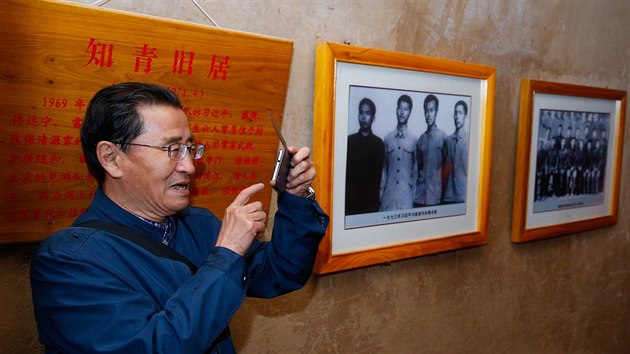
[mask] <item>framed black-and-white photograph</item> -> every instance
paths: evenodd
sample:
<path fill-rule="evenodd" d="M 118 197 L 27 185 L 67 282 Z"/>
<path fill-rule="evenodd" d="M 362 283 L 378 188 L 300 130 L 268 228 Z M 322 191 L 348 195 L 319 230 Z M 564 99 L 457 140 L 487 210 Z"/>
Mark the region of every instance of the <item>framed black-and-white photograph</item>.
<path fill-rule="evenodd" d="M 521 99 L 512 239 L 515 243 L 564 235 L 612 225 L 617 222 L 617 215 L 626 92 L 622 91 L 540 81 L 523 80 L 521 87 Z"/>
<path fill-rule="evenodd" d="M 316 273 L 326 273 L 486 243 L 488 195 L 491 149 L 495 69 L 487 66 L 401 53 L 330 43 L 320 43 L 317 56 L 313 157 L 319 173 L 316 182 L 320 203 L 331 217 L 331 226 L 321 246 L 315 269 Z"/>

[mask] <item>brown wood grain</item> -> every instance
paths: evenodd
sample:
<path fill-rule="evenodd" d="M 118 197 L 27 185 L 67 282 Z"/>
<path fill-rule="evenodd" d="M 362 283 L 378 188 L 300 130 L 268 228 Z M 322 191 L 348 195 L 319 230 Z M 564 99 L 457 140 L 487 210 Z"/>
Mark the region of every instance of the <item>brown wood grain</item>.
<path fill-rule="evenodd" d="M 0 28 L 0 90 L 2 97 L 0 131 L 0 144 L 4 152 L 0 157 L 2 185 L 0 215 L 0 243 L 28 242 L 40 240 L 52 232 L 68 225 L 90 202 L 89 194 L 97 185 L 89 179 L 85 164 L 81 162 L 78 126 L 86 108 L 75 106 L 77 100 L 87 104 L 97 90 L 114 83 L 140 81 L 160 84 L 178 93 L 188 114 L 191 128 L 198 142 L 206 143 L 206 154 L 198 163 L 193 204 L 209 208 L 220 218 L 239 190 L 254 183 L 270 181 L 278 140 L 266 113 L 271 109 L 281 125 L 293 48 L 293 41 L 94 7 L 51 1 L 27 1 L 9 0 L 0 2 L 0 12 L 4 14 Z M 91 55 L 101 45 L 111 46 L 112 61 L 94 62 Z M 142 60 L 137 71 L 135 65 L 147 48 L 154 51 L 150 71 Z M 267 188 L 256 196 L 268 211 L 272 188 Z M 211 71 L 213 59 L 228 65 L 216 78 Z M 53 137 L 62 144 L 52 144 Z"/>

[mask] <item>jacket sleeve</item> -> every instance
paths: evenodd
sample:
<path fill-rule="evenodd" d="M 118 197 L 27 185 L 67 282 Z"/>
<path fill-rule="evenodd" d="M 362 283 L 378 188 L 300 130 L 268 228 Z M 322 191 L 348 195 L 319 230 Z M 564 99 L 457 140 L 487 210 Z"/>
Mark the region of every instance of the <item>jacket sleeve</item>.
<path fill-rule="evenodd" d="M 149 256 L 142 248 L 127 244 L 129 241 L 102 237 L 90 240 L 91 234 L 84 232 L 65 232 L 58 236 L 56 242 L 45 244 L 32 259 L 31 280 L 35 313 L 41 340 L 49 352 L 78 353 L 204 353 L 212 343 L 225 339 L 228 323 L 243 301 L 245 294 L 244 276 L 246 271 L 244 258 L 224 248 L 214 248 L 196 274 L 191 277 L 188 268 L 182 263 Z"/>
<path fill-rule="evenodd" d="M 254 296 L 271 297 L 300 288 L 309 278 L 320 241 L 328 224 L 328 218 L 314 201 L 285 194 L 279 200 L 272 242 L 265 243 L 255 242 L 250 255 L 243 257 L 225 248 L 211 246 L 197 272 L 192 277 L 187 266 L 182 263 L 153 256 L 141 247 L 103 232 L 84 228 L 71 228 L 58 233 L 42 244 L 31 263 L 31 282 L 35 314 L 41 341 L 49 352 L 78 353 L 204 353 L 214 344 L 229 352 L 234 350 L 227 330 L 229 322 L 242 303 L 246 294 Z"/>
<path fill-rule="evenodd" d="M 269 298 L 299 289 L 307 282 L 311 275 L 320 242 L 324 235 L 330 219 L 314 200 L 294 196 L 288 193 L 281 193 L 278 198 L 278 210 L 275 216 L 272 237 L 270 242 L 263 243 L 255 241 L 249 253 L 245 256 L 248 267 L 249 278 L 247 296 Z"/>

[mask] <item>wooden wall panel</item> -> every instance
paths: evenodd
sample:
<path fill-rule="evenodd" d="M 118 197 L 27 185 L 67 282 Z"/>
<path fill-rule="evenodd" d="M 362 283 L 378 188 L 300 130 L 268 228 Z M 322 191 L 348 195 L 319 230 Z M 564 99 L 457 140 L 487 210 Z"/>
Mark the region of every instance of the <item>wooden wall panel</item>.
<path fill-rule="evenodd" d="M 270 178 L 278 140 L 266 113 L 270 109 L 281 123 L 288 81 L 293 45 L 292 41 L 118 11 L 50 1 L 27 1 L 9 0 L 0 3 L 0 13 L 4 14 L 0 28 L 0 91 L 2 98 L 0 126 L 1 166 L 0 243 L 36 241 L 67 225 L 88 206 L 96 186 L 83 161 L 79 139 L 79 129 L 87 104 L 96 91 L 107 85 L 128 81 L 140 81 L 160 84 L 180 95 L 194 135 L 207 148 L 203 159 L 198 163 L 193 196 L 194 204 L 207 207 L 221 218 L 226 207 L 240 190 L 256 182 L 267 182 Z M 269 211 L 271 187 L 257 195 Z"/>

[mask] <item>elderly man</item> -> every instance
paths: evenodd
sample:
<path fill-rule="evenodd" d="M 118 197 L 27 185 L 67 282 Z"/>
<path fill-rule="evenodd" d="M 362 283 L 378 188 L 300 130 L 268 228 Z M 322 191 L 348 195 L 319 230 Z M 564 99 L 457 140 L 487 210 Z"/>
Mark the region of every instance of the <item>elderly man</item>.
<path fill-rule="evenodd" d="M 259 201 L 250 201 L 265 185 L 261 183 L 245 188 L 227 208 L 223 222 L 206 209 L 189 206 L 190 185 L 195 172 L 194 160 L 202 156 L 205 147 L 195 143 L 188 126 L 188 120 L 177 97 L 162 87 L 140 83 L 124 83 L 102 89 L 91 99 L 81 130 L 81 143 L 88 167 L 99 185 L 90 207 L 71 226 L 52 235 L 42 244 L 32 261 L 31 278 L 35 315 L 41 342 L 45 345 L 47 353 L 174 353 L 235 352 L 228 324 L 246 296 L 273 297 L 302 287 L 309 278 L 319 244 L 329 219 L 307 192 L 316 174 L 308 148 L 290 148 L 293 157 L 286 192 L 279 195 L 272 240 L 264 243 L 256 239 L 265 229 L 266 215 Z"/>

